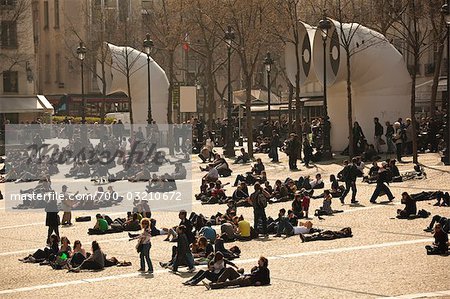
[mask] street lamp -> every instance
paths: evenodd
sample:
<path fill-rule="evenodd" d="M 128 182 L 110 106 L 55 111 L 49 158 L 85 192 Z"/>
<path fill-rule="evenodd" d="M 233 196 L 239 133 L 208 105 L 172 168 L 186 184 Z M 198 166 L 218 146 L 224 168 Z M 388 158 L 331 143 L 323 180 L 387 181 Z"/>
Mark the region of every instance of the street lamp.
<path fill-rule="evenodd" d="M 266 56 L 264 60 L 264 63 L 267 74 L 267 78 L 268 98 L 268 118 L 269 126 L 271 123 L 271 87 L 270 74 L 272 65 L 274 62 L 271 56 L 270 52 L 267 52 Z"/>
<path fill-rule="evenodd" d="M 152 123 L 152 119 L 151 100 L 151 91 L 150 70 L 150 55 L 152 50 L 154 46 L 154 42 L 153 41 L 150 37 L 150 33 L 146 33 L 146 38 L 143 43 L 144 52 L 145 52 L 147 56 L 147 60 L 148 86 L 148 110 L 147 123 L 150 124 Z"/>
<path fill-rule="evenodd" d="M 447 28 L 447 91 L 446 124 L 446 133 L 444 129 L 445 138 L 444 139 L 446 142 L 446 149 L 444 154 L 443 161 L 445 165 L 450 165 L 450 0 L 447 0 L 447 3 L 442 6 L 441 12 L 444 16 Z"/>
<path fill-rule="evenodd" d="M 76 52 L 81 64 L 81 83 L 82 103 L 82 123 L 84 124 L 86 121 L 86 106 L 84 92 L 84 58 L 85 60 L 87 50 L 82 41 L 80 41 L 79 45 L 77 48 Z"/>
<path fill-rule="evenodd" d="M 227 60 L 228 58 L 228 105 L 227 116 L 228 120 L 227 127 L 227 135 L 226 146 L 224 154 L 226 157 L 231 158 L 235 156 L 234 147 L 233 135 L 232 112 L 232 98 L 231 75 L 231 59 L 232 43 L 235 38 L 235 34 L 230 25 L 225 33 L 224 39 L 227 45 L 228 55 Z"/>
<path fill-rule="evenodd" d="M 323 102 L 324 108 L 324 118 L 322 134 L 323 141 L 322 148 L 323 155 L 324 159 L 331 159 L 332 157 L 330 141 L 330 125 L 328 113 L 327 100 L 327 66 L 326 62 L 327 54 L 326 48 L 329 32 L 332 26 L 331 21 L 329 20 L 324 11 L 323 19 L 319 21 L 318 27 L 320 31 L 323 43 L 323 84 L 324 104 Z"/>

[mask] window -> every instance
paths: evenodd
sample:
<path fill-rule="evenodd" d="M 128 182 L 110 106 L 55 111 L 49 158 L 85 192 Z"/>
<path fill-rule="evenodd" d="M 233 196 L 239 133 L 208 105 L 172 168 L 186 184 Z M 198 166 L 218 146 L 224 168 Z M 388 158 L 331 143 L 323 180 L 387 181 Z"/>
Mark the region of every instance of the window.
<path fill-rule="evenodd" d="M 1 24 L 1 33 L 0 31 L 1 37 L 1 41 L 0 39 L 1 44 L 1 48 L 17 48 L 17 25 L 15 21 L 2 21 Z"/>
<path fill-rule="evenodd" d="M 13 8 L 16 4 L 17 0 L 0 0 L 0 6 L 10 6 L 8 7 Z"/>
<path fill-rule="evenodd" d="M 50 83 L 51 77 L 51 72 L 49 70 L 51 69 L 51 65 L 50 56 L 51 55 L 47 54 L 45 56 L 45 63 L 46 67 L 45 76 L 45 81 L 46 83 Z"/>
<path fill-rule="evenodd" d="M 55 23 L 54 28 L 58 28 L 60 27 L 59 10 L 59 0 L 54 0 L 54 13 Z"/>
<path fill-rule="evenodd" d="M 119 20 L 122 22 L 126 22 L 129 15 L 129 7 L 130 3 L 126 0 L 123 0 L 119 2 Z"/>
<path fill-rule="evenodd" d="M 13 92 L 17 93 L 18 91 L 18 72 L 16 71 L 4 71 L 3 74 L 3 91 L 6 92 Z"/>
<path fill-rule="evenodd" d="M 44 4 L 44 29 L 48 29 L 49 25 L 49 10 L 48 1 L 45 1 Z"/>
<path fill-rule="evenodd" d="M 104 0 L 105 9 L 106 8 L 117 8 L 117 1 L 115 0 Z"/>

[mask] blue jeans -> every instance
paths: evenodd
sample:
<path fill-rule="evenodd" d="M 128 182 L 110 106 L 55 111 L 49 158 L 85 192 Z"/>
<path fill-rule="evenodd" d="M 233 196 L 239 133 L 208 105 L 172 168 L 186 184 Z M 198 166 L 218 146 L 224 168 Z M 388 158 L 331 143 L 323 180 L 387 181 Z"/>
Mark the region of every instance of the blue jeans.
<path fill-rule="evenodd" d="M 264 209 L 263 209 L 258 208 L 254 209 L 254 229 L 258 231 L 257 226 L 258 228 L 258 222 L 261 218 L 262 224 L 262 234 L 266 234 L 267 232 L 267 217 Z"/>
<path fill-rule="evenodd" d="M 293 227 L 288 218 L 286 217 L 282 217 L 280 221 L 278 223 L 277 234 L 284 234 L 288 235 L 292 233 L 293 229 Z"/>
<path fill-rule="evenodd" d="M 382 191 L 386 192 L 385 193 L 388 197 L 390 201 L 392 201 L 394 197 L 391 192 L 389 188 L 386 184 L 382 183 L 377 183 L 376 187 L 373 194 L 370 200 L 370 202 L 375 202 L 381 192 Z"/>
<path fill-rule="evenodd" d="M 145 270 L 145 260 L 147 263 L 148 267 L 148 271 L 153 271 L 153 268 L 152 263 L 150 257 L 150 253 L 151 243 L 147 243 L 142 245 L 142 249 L 140 253 L 140 268 L 144 270 Z"/>

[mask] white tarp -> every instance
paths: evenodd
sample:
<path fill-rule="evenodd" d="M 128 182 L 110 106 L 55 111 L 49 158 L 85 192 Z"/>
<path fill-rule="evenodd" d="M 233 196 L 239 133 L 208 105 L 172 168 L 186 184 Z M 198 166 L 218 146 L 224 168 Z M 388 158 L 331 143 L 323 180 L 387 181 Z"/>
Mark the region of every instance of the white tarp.
<path fill-rule="evenodd" d="M 130 78 L 133 118 L 133 122 L 139 124 L 147 123 L 148 109 L 148 88 L 147 55 L 144 53 L 130 47 L 121 47 L 108 43 L 104 43 L 108 50 L 109 56 L 108 63 L 106 63 L 106 85 L 107 95 L 118 92 L 123 92 L 128 95 L 127 82 L 127 78 L 125 72 L 127 65 L 131 75 Z M 163 69 L 150 57 L 151 100 L 152 118 L 158 123 L 162 124 L 167 123 L 168 99 L 168 94 L 169 82 Z M 99 59 L 97 62 L 97 70 L 101 70 L 101 65 Z M 100 90 L 102 90 L 102 80 L 97 80 Z"/>
<path fill-rule="evenodd" d="M 410 89 L 411 79 L 402 56 L 388 40 L 381 34 L 358 24 L 342 24 L 342 30 L 339 22 L 331 20 L 333 25 L 326 42 L 327 60 L 327 69 L 328 113 L 331 123 L 331 144 L 334 151 L 343 150 L 348 144 L 348 134 L 346 70 L 346 54 L 340 43 L 340 38 L 344 33 L 348 37 L 350 30 L 354 35 L 351 46 L 351 75 L 353 100 L 352 111 L 353 121 L 359 122 L 369 143 L 373 143 L 374 127 L 373 118 L 378 117 L 383 125 L 386 121 L 395 122 L 400 116 L 404 119 L 410 116 Z M 307 77 L 317 80 L 323 85 L 323 43 L 320 31 L 316 30 L 314 35 L 309 34 L 312 52 L 312 66 L 314 75 L 311 74 Z M 288 64 L 295 60 L 295 51 L 286 50 Z M 295 79 L 295 74 L 291 73 L 297 68 L 285 68 L 291 72 L 287 77 Z M 303 34 L 308 31 L 302 30 Z M 295 86 L 295 81 L 291 81 Z"/>

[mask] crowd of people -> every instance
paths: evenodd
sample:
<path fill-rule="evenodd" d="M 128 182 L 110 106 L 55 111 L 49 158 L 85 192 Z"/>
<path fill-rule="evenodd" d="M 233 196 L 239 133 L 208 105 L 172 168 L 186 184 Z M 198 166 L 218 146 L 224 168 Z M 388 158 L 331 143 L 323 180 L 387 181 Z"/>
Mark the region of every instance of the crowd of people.
<path fill-rule="evenodd" d="M 359 125 L 355 122 L 353 134 L 357 156 L 343 162 L 342 170 L 326 179 L 318 172 L 314 177 L 302 176 L 298 178 L 269 178 L 262 158 L 257 158 L 253 166 L 248 153 L 243 147 L 232 164 L 214 150 L 215 146 L 224 145 L 225 135 L 221 126 L 222 140 L 211 131 L 206 131 L 201 119 L 193 119 L 194 135 L 192 145 L 180 126 L 176 134 L 181 141 L 177 148 L 184 153 L 186 146 L 191 146 L 205 165 L 199 169 L 205 172 L 196 199 L 205 204 L 226 204 L 226 209 L 209 216 L 181 210 L 178 215 L 180 222 L 172 227 L 157 228 L 157 222 L 145 200 L 135 200 L 133 209 L 126 217 L 113 220 L 107 215 L 96 214 L 94 226 L 88 230 L 88 234 L 101 234 L 127 231 L 131 241 L 136 239 L 136 250 L 140 258 L 140 267 L 138 271 L 153 275 L 154 267 L 151 257 L 152 238 L 163 235 L 166 241 L 174 243 L 170 256 L 159 265 L 175 273 L 182 267 L 195 274 L 182 283 L 189 287 L 202 282 L 208 290 L 236 286 L 258 286 L 271 284 L 267 258 L 262 256 L 248 274 L 237 266 L 236 260 L 243 254 L 237 244 L 226 249 L 226 244 L 232 242 L 250 242 L 255 239 L 298 235 L 301 242 L 353 237 L 353 233 L 350 227 L 334 230 L 324 230 L 315 226 L 310 216 L 310 200 L 321 199 L 323 205 L 314 211 L 314 216 L 319 218 L 343 212 L 333 208 L 333 198 L 338 198 L 342 206 L 351 191 L 350 205 L 358 206 L 356 180 L 375 184 L 370 202 L 375 205 L 379 197 L 386 196 L 390 203 L 395 198 L 390 189 L 390 184 L 412 178 L 422 179 L 427 177 L 421 166 L 416 165 L 410 175 L 401 174 L 396 164 L 410 151 L 408 133 L 411 122 L 408 118 L 404 124 L 400 119 L 392 125 L 386 122 L 386 130 L 376 117 L 374 121 L 375 128 L 374 143 L 369 145 Z M 117 128 L 109 132 L 101 130 L 95 134 L 101 142 L 92 149 L 104 150 L 110 146 L 122 148 L 127 153 L 127 148 L 141 142 L 144 149 L 152 154 L 144 161 L 123 164 L 124 169 L 112 175 L 107 171 L 115 166 L 93 170 L 86 159 L 81 158 L 75 161 L 72 168 L 66 176 L 91 178 L 94 172 L 96 181 L 106 176 L 107 181 L 123 180 L 149 182 L 146 192 L 175 190 L 174 180 L 186 178 L 186 170 L 182 163 L 176 161 L 174 173 L 160 176 L 151 176 L 161 165 L 171 163 L 162 152 L 154 151 L 156 138 L 151 135 L 158 130 L 155 124 L 145 137 L 140 127 L 131 140 L 122 140 L 123 131 Z M 78 239 L 72 249 L 68 237 L 59 237 L 59 224 L 71 224 L 71 210 L 76 208 L 70 205 L 65 207 L 62 222 L 50 201 L 46 205 L 48 233 L 47 246 L 22 259 L 23 262 L 38 263 L 73 272 L 89 269 L 99 270 L 112 265 L 129 266 L 130 262 L 120 262 L 115 258 L 107 258 L 96 241 L 92 242 L 92 253 L 86 252 Z M 258 152 L 268 154 L 272 162 L 279 162 L 279 149 L 289 155 L 289 170 L 298 170 L 297 161 L 302 159 L 307 168 L 311 162 L 320 161 L 324 123 L 323 119 L 314 120 L 310 125 L 305 118 L 302 122 L 301 138 L 295 133 L 288 133 L 280 123 L 264 122 L 256 128 L 261 137 L 256 139 L 255 147 Z M 25 156 L 12 157 L 23 161 L 40 159 L 39 169 L 27 169 L 26 163 L 17 172 L 21 177 L 14 177 L 14 182 L 29 181 L 28 172 L 40 173 L 38 184 L 32 191 L 47 192 L 51 189 L 50 175 L 60 172 L 52 156 L 41 156 L 38 151 Z M 406 207 L 397 210 L 397 219 L 411 219 L 431 216 L 427 211 L 417 209 L 416 202 L 422 198 L 435 199 L 439 205 L 450 205 L 448 193 L 438 191 L 431 194 L 410 194 L 403 191 L 400 202 Z M 450 219 L 435 214 L 425 231 L 432 232 L 435 240 L 433 244 L 426 246 L 426 254 L 446 254 L 448 250 L 448 235 Z M 232 193 L 225 189 L 220 177 L 232 176 L 234 164 L 248 164 L 248 172 L 235 174 Z M 75 150 L 77 138 L 82 138 L 83 132 L 59 132 L 69 137 L 69 148 L 62 148 L 56 155 L 67 150 Z M 396 152 L 398 158 L 380 161 L 381 147 L 385 142 L 388 153 Z M 268 215 L 266 210 L 269 204 L 282 203 L 285 207 L 280 208 L 277 215 Z M 253 208 L 253 223 L 249 222 L 238 210 L 246 207 Z M 370 169 L 366 169 L 366 162 L 372 162 Z M 68 186 L 63 186 L 62 192 L 67 193 Z M 207 266 L 198 272 L 196 266 Z M 95 202 L 102 207 L 99 197 Z M 435 126 L 428 120 L 429 128 Z M 430 141 L 429 150 L 434 150 Z M 107 192 L 115 192 L 111 187 Z"/>

